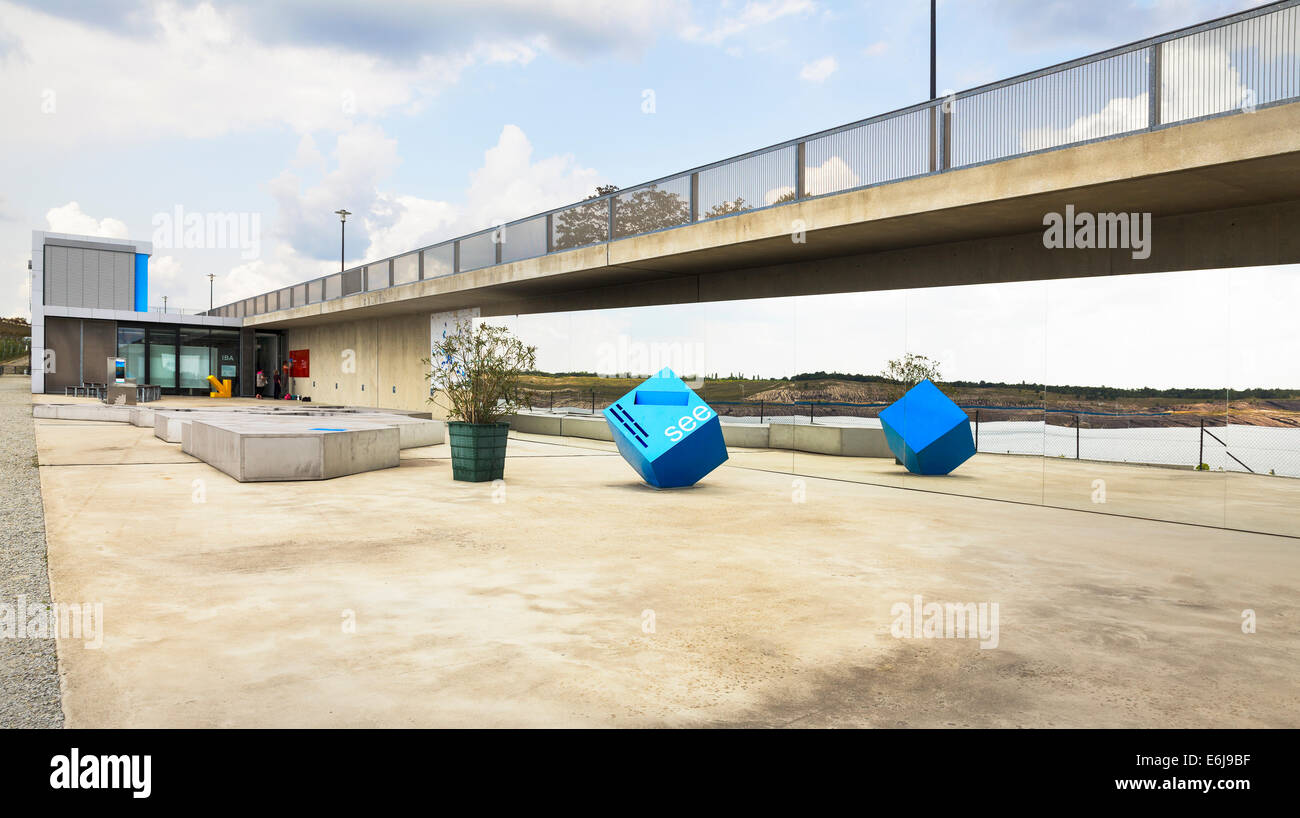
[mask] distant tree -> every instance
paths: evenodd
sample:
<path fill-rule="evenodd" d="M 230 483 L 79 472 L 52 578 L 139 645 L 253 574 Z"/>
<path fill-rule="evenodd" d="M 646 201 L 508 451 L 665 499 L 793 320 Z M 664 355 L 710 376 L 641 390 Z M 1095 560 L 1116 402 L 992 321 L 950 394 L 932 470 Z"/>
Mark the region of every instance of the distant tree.
<path fill-rule="evenodd" d="M 887 380 L 903 386 L 909 388 L 926 379 L 937 382 L 941 380 L 941 374 L 938 361 L 916 353 L 907 353 L 901 358 L 890 360 L 881 375 Z"/>

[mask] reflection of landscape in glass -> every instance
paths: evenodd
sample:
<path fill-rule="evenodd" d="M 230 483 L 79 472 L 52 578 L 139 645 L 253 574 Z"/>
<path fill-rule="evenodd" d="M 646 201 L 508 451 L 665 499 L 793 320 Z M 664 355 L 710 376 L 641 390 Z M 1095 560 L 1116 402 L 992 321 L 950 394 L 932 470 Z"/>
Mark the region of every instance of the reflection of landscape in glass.
<path fill-rule="evenodd" d="M 554 214 L 553 219 L 553 250 L 565 250 L 607 241 L 609 230 L 609 204 L 605 199 L 575 206 Z"/>
<path fill-rule="evenodd" d="M 1300 477 L 1300 360 L 1295 356 L 1287 305 L 1300 299 L 1300 280 L 1283 267 L 1156 274 L 640 308 L 568 315 L 533 315 L 508 319 L 527 341 L 539 345 L 538 366 L 552 374 L 529 376 L 525 392 L 536 408 L 586 412 L 606 405 L 635 386 L 639 379 L 600 377 L 603 349 L 625 343 L 687 354 L 686 367 L 669 357 L 622 367 L 636 373 L 666 364 L 686 375 L 704 371 L 699 393 L 729 422 L 807 423 L 876 426 L 880 410 L 902 395 L 901 386 L 883 376 L 887 361 L 915 351 L 938 360 L 940 388 L 968 413 L 981 453 L 1159 465 Z"/>
<path fill-rule="evenodd" d="M 614 222 L 615 228 L 614 238 L 621 238 L 685 224 L 690 221 L 690 203 L 689 178 L 676 180 L 668 184 L 685 190 L 674 190 L 652 185 L 627 193 L 622 193 L 615 197 Z"/>

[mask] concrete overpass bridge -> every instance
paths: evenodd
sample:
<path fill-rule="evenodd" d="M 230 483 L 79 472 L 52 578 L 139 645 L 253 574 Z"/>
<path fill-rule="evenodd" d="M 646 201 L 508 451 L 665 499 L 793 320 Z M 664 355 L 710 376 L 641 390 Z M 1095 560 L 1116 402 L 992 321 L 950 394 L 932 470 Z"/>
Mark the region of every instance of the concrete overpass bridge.
<path fill-rule="evenodd" d="M 1300 43 L 1300 7 L 1287 0 L 732 158 L 218 308 L 219 316 L 244 318 L 245 327 L 281 328 L 475 307 L 485 316 L 951 285 L 1300 262 Z M 1045 247 L 1045 217 L 1076 214 L 1150 214 L 1148 246 L 1073 248 Z"/>

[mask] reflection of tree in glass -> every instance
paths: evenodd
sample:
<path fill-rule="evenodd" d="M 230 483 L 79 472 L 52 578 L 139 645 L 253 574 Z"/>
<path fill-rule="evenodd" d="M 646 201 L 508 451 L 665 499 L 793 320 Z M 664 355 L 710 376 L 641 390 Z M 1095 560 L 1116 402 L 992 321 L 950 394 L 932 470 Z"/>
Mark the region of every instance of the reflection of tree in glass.
<path fill-rule="evenodd" d="M 709 219 L 742 212 L 751 209 L 751 206 L 745 203 L 743 197 L 738 197 L 734 200 L 724 201 L 719 203 L 702 215 L 701 219 Z"/>
<path fill-rule="evenodd" d="M 690 206 L 688 200 L 678 194 L 652 186 L 618 197 L 615 209 L 615 237 L 626 237 L 684 224 L 690 221 Z"/>
<path fill-rule="evenodd" d="M 608 225 L 609 203 L 605 201 L 594 201 L 589 204 L 582 204 L 556 214 L 553 216 L 554 236 L 553 246 L 556 251 L 608 241 Z M 602 185 L 597 187 L 596 192 L 587 198 L 591 200 L 617 191 L 618 187 L 614 185 Z"/>

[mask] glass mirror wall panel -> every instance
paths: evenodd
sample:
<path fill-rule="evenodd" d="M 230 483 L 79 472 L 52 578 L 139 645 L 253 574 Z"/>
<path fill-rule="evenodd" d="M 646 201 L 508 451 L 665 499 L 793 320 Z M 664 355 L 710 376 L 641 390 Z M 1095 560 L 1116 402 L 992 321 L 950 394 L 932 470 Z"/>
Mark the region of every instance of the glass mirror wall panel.
<path fill-rule="evenodd" d="M 413 282 L 419 279 L 419 253 L 410 253 L 392 260 L 392 282 L 394 286 Z"/>
<path fill-rule="evenodd" d="M 1300 274 L 1294 266 L 1231 269 L 1218 274 L 1228 296 L 1226 304 L 1228 334 L 1227 423 L 1206 436 L 1206 461 L 1211 467 L 1223 468 L 1226 483 L 1225 524 L 1232 528 L 1300 537 L 1300 344 L 1297 340 L 1295 310 L 1300 301 Z"/>
<path fill-rule="evenodd" d="M 791 448 L 792 470 L 801 475 L 901 487 L 905 474 L 888 449 L 878 414 L 901 393 L 883 376 L 891 361 L 902 359 L 905 349 L 906 294 L 899 290 L 798 297 L 794 302 L 795 359 L 787 381 L 770 387 L 767 411 L 773 418 L 773 441 L 782 440 Z"/>
<path fill-rule="evenodd" d="M 147 332 L 148 358 L 148 383 L 167 389 L 173 389 L 177 387 L 176 330 L 172 327 L 148 327 Z"/>
<path fill-rule="evenodd" d="M 1224 524 L 1226 474 L 1221 470 L 1225 459 L 1212 442 L 1223 436 L 1226 418 L 1225 390 L 1228 372 L 1228 339 L 1223 318 L 1227 281 L 1221 270 L 1066 279 L 1048 282 L 1046 359 L 1048 420 L 1044 440 L 1045 502 L 1050 505 L 1097 512 L 1215 526 Z"/>
<path fill-rule="evenodd" d="M 1045 418 L 1042 384 L 1044 370 L 1045 294 L 1043 282 L 1021 282 L 905 290 L 906 341 L 903 355 L 893 375 L 897 396 L 912 384 L 928 378 L 960 411 L 921 426 L 915 447 L 923 473 L 904 472 L 903 485 L 907 488 L 1035 504 L 1043 502 L 1043 433 Z M 954 467 L 942 454 L 944 434 L 961 434 L 957 424 L 965 423 L 977 453 Z"/>
<path fill-rule="evenodd" d="M 140 384 L 146 384 L 146 358 L 147 354 L 146 333 L 143 327 L 132 327 L 118 324 L 117 333 L 117 355 L 126 360 L 126 378 Z"/>
<path fill-rule="evenodd" d="M 453 274 L 454 270 L 455 246 L 452 242 L 422 251 L 424 268 L 422 276 L 426 279 L 430 279 Z"/>
<path fill-rule="evenodd" d="M 476 235 L 459 241 L 459 271 L 467 271 L 497 264 L 496 257 L 498 245 L 496 239 L 498 234 L 494 231 Z"/>

